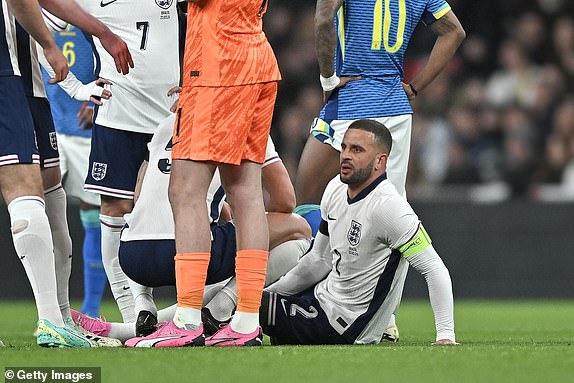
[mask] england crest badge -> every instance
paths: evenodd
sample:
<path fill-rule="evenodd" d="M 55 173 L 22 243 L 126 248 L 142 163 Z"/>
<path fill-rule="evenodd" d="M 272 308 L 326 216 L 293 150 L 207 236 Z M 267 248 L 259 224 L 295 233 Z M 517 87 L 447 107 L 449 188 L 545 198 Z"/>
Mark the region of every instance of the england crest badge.
<path fill-rule="evenodd" d="M 156 3 L 160 8 L 165 9 L 169 9 L 171 5 L 173 2 L 173 0 L 155 0 Z"/>
<path fill-rule="evenodd" d="M 58 150 L 57 139 L 56 132 L 50 132 L 49 134 L 49 138 L 51 146 L 53 149 L 54 150 Z"/>
<path fill-rule="evenodd" d="M 94 180 L 99 181 L 105 178 L 107 169 L 107 164 L 104 163 L 94 162 L 92 168 L 91 175 Z"/>
<path fill-rule="evenodd" d="M 350 228 L 348 232 L 348 239 L 349 243 L 353 246 L 357 246 L 359 244 L 361 236 L 361 230 L 362 224 L 352 219 Z"/>

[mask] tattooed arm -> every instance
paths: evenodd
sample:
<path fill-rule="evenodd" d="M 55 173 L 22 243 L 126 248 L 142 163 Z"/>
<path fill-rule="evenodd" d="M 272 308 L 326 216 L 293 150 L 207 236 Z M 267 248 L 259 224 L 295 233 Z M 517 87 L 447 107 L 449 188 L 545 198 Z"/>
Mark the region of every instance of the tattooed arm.
<path fill-rule="evenodd" d="M 315 31 L 315 47 L 320 69 L 321 80 L 324 92 L 323 97 L 325 102 L 328 100 L 333 90 L 344 86 L 347 82 L 357 80 L 361 78 L 360 76 L 352 77 L 336 77 L 334 71 L 334 62 L 337 40 L 337 32 L 335 28 L 334 18 L 345 0 L 318 0 L 316 5 L 314 33 Z"/>
<path fill-rule="evenodd" d="M 337 41 L 337 34 L 335 28 L 334 19 L 344 0 L 317 0 L 315 16 L 315 25 L 314 29 L 315 35 L 315 45 L 317 57 L 319 62 L 320 72 L 323 77 L 331 77 L 334 73 L 334 60 Z"/>
<path fill-rule="evenodd" d="M 431 25 L 431 30 L 438 35 L 437 39 L 430 54 L 429 60 L 418 75 L 410 83 L 417 92 L 422 90 L 428 86 L 445 68 L 464 39 L 466 34 L 458 19 L 452 10 L 451 10 Z M 406 93 L 410 100 L 416 96 L 409 85 L 402 83 Z"/>

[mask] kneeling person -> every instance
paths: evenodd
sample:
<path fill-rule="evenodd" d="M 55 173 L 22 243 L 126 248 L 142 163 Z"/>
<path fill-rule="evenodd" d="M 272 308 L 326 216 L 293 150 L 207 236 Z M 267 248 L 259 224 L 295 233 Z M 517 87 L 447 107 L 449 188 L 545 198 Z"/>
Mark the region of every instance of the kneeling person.
<path fill-rule="evenodd" d="M 385 126 L 375 121 L 363 119 L 353 122 L 344 135 L 340 157 L 340 175 L 329 183 L 322 198 L 321 205 L 322 220 L 312 249 L 294 268 L 278 281 L 265 289 L 260 316 L 264 333 L 270 336 L 273 344 L 362 344 L 379 342 L 400 300 L 409 264 L 425 277 L 435 318 L 438 344 L 455 344 L 452 286 L 449 272 L 431 244 L 431 240 L 408 202 L 402 198 L 386 176 L 387 162 L 392 143 L 391 135 Z"/>
<path fill-rule="evenodd" d="M 120 265 L 127 276 L 141 285 L 151 287 L 175 285 L 175 233 L 173 217 L 168 198 L 168 186 L 171 168 L 172 128 L 175 121 L 174 114 L 160 124 L 149 145 L 149 159 L 142 167 L 136 190 L 137 199 L 133 211 L 126 216 L 126 227 L 122 230 L 119 255 Z M 286 171 L 274 147 L 273 142 L 269 139 L 262 174 L 262 183 L 269 196 L 267 202 L 269 231 L 269 246 L 272 250 L 269 259 L 266 283 L 272 283 L 294 266 L 309 246 L 310 228 L 304 219 L 290 213 L 295 204 L 294 192 Z M 236 295 L 235 282 L 235 255 L 236 249 L 235 228 L 232 222 L 221 223 L 220 217 L 225 195 L 217 174 L 211 183 L 206 201 L 210 217 L 213 255 L 210 260 L 207 282 L 212 288 L 206 289 L 204 303 L 209 310 L 210 322 L 221 322 L 229 319 L 236 302 L 236 296 L 232 296 L 228 304 L 221 304 L 220 300 L 225 300 L 225 295 Z M 137 315 L 136 334 L 131 330 L 115 335 L 121 338 L 146 335 L 155 328 L 157 320 L 172 319 L 174 313 L 157 313 L 149 288 L 133 289 Z"/>

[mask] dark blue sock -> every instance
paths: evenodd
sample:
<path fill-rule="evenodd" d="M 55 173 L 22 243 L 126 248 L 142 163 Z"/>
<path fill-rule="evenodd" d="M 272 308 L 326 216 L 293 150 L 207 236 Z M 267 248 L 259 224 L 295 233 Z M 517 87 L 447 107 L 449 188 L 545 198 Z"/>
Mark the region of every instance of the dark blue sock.
<path fill-rule="evenodd" d="M 314 238 L 320 226 L 321 220 L 320 205 L 314 204 L 305 204 L 296 207 L 293 212 L 301 216 L 307 221 L 310 226 L 312 230 L 312 235 Z"/>
<path fill-rule="evenodd" d="M 85 232 L 85 236 L 83 246 L 84 274 L 84 299 L 81 312 L 93 317 L 98 317 L 101 300 L 106 283 L 107 277 L 102 263 L 101 246 L 101 232 L 98 209 L 80 210 L 80 216 Z"/>

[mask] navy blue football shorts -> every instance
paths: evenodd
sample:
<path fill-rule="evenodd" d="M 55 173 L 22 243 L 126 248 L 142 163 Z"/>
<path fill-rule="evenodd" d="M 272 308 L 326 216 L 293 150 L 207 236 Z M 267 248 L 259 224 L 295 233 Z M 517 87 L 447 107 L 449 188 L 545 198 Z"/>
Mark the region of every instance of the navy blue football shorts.
<path fill-rule="evenodd" d="M 40 157 L 40 164 L 42 168 L 59 167 L 59 155 L 56 134 L 49 102 L 48 99 L 39 97 L 27 97 L 28 102 L 32 116 L 36 137 L 36 141 Z"/>
<path fill-rule="evenodd" d="M 176 254 L 175 240 L 164 239 L 163 240 L 120 241 L 119 257 L 120 265 L 125 274 L 135 282 L 147 287 L 175 286 L 175 262 L 174 258 Z M 206 284 L 210 285 L 224 281 L 235 275 L 235 265 L 236 245 L 235 228 L 232 222 L 227 222 L 221 225 L 212 224 L 211 229 L 213 237 L 211 245 L 211 256 L 208 268 Z"/>
<path fill-rule="evenodd" d="M 310 345 L 333 344 L 352 344 L 353 340 L 344 337 L 335 331 L 314 295 L 314 287 L 290 297 L 264 291 L 260 311 L 260 323 L 264 333 L 269 336 L 273 345 Z"/>
<path fill-rule="evenodd" d="M 0 76 L 0 166 L 16 164 L 39 164 L 39 155 L 35 140 L 34 126 L 32 117 L 25 93 L 22 81 L 19 76 Z"/>
<path fill-rule="evenodd" d="M 84 186 L 86 191 L 123 199 L 133 199 L 139 168 L 148 155 L 147 145 L 151 140 L 153 135 L 110 128 L 95 124 L 92 130 L 92 137 L 88 171 Z"/>

